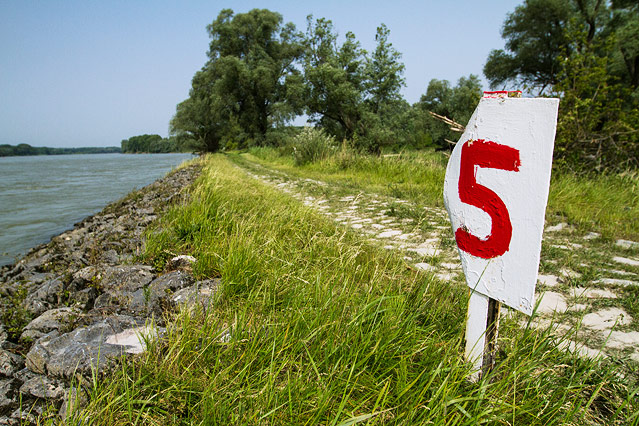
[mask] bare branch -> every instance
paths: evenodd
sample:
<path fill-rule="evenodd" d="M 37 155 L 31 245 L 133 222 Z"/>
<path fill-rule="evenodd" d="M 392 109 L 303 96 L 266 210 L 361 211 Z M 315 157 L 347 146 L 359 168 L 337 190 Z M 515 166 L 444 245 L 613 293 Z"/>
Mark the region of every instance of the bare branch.
<path fill-rule="evenodd" d="M 441 121 L 450 126 L 450 130 L 456 132 L 462 133 L 466 130 L 464 126 L 445 116 L 441 115 L 438 114 L 431 111 L 428 111 L 431 116 Z"/>

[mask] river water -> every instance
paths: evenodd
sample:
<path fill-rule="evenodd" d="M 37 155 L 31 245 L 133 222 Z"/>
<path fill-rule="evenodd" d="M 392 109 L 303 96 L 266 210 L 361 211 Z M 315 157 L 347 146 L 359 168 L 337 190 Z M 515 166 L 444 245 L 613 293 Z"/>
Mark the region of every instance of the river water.
<path fill-rule="evenodd" d="M 14 262 L 16 257 L 25 253 L 31 248 L 72 227 L 74 223 L 99 211 L 109 203 L 117 200 L 133 190 L 144 186 L 163 176 L 182 162 L 193 157 L 189 154 L 87 154 L 77 155 L 11 157 L 0 157 L 0 266 Z"/>

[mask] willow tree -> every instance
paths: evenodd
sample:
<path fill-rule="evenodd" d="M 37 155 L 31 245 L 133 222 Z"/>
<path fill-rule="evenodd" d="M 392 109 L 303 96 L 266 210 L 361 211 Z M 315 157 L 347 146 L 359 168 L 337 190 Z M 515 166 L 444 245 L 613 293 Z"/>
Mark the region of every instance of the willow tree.
<path fill-rule="evenodd" d="M 189 98 L 179 105 L 171 127 L 176 134 L 181 132 L 192 135 L 206 151 L 212 151 L 228 145 L 241 147 L 262 140 L 274 123 L 283 122 L 297 114 L 300 108 L 287 101 L 287 84 L 299 80 L 294 64 L 303 50 L 293 23 L 284 24 L 281 14 L 264 9 L 254 9 L 249 12 L 235 15 L 231 9 L 224 9 L 207 28 L 210 38 L 207 62 L 194 78 Z"/>

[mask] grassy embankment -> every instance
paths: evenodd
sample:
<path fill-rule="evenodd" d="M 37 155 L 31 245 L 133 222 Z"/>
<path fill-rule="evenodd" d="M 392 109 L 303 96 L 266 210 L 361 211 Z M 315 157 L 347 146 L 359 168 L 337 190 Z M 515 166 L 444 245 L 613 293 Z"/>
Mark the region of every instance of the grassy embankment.
<path fill-rule="evenodd" d="M 281 156 L 275 148 L 257 148 L 250 151 L 250 159 L 294 175 L 318 179 L 339 185 L 344 185 L 403 199 L 425 206 L 443 206 L 442 192 L 446 166 L 448 159 L 444 154 L 431 151 L 421 152 L 409 152 L 394 156 L 383 157 L 355 155 L 347 151 L 338 152 L 324 160 L 296 167 L 292 156 Z M 547 222 L 553 223 L 564 221 L 575 226 L 583 232 L 600 232 L 606 239 L 621 238 L 639 241 L 639 176 L 635 174 L 617 175 L 612 174 L 586 177 L 564 172 L 553 171 L 547 211 Z"/>
<path fill-rule="evenodd" d="M 221 277 L 222 285 L 209 309 L 179 312 L 164 339 L 151 345 L 150 350 L 122 366 L 112 377 L 95 385 L 88 408 L 79 414 L 93 424 L 271 424 L 276 425 L 305 424 L 348 425 L 357 424 L 627 424 L 638 421 L 637 382 L 619 377 L 612 365 L 580 359 L 556 348 L 557 342 L 545 332 L 521 328 L 507 321 L 502 326 L 502 338 L 497 368 L 483 382 L 471 383 L 461 355 L 467 296 L 466 288 L 438 281 L 428 274 L 407 269 L 399 255 L 371 246 L 361 237 L 268 186 L 258 183 L 220 155 L 207 158 L 203 174 L 193 187 L 190 204 L 173 208 L 161 219 L 147 240 L 147 258 L 160 266 L 170 253 L 192 253 L 198 260 L 194 273 L 199 277 Z M 357 184 L 384 187 L 382 170 L 352 172 Z M 340 179 L 338 168 L 327 178 Z"/>

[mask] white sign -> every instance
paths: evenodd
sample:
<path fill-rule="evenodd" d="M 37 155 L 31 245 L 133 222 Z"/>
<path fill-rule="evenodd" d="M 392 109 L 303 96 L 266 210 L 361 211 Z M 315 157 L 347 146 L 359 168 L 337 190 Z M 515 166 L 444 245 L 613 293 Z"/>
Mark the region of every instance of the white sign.
<path fill-rule="evenodd" d="M 448 164 L 444 188 L 444 199 L 458 246 L 467 285 L 476 292 L 499 301 L 524 313 L 531 314 L 534 304 L 534 293 L 539 265 L 544 218 L 549 189 L 553 149 L 559 100 L 547 98 L 506 98 L 483 97 L 455 147 Z"/>

